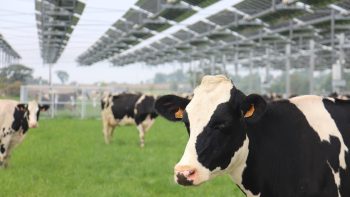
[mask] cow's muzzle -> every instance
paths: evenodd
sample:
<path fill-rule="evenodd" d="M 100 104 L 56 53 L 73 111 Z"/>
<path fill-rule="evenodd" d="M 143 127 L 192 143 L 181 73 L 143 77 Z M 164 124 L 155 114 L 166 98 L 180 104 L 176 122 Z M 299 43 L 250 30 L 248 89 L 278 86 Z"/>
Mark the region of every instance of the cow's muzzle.
<path fill-rule="evenodd" d="M 174 177 L 176 182 L 181 185 L 185 186 L 189 186 L 194 185 L 194 179 L 195 179 L 197 175 L 197 171 L 195 168 L 180 166 L 176 166 L 175 169 L 175 177 Z"/>
<path fill-rule="evenodd" d="M 37 128 L 38 126 L 38 124 L 36 123 L 30 123 L 29 126 L 29 128 Z"/>

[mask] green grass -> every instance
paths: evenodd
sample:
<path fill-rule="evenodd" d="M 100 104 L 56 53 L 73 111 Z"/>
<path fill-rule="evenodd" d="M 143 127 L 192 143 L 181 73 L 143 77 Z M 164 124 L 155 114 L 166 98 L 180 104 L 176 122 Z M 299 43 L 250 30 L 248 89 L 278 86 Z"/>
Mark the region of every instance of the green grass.
<path fill-rule="evenodd" d="M 20 101 L 20 97 L 16 96 L 0 96 L 0 99 L 6 99 Z"/>
<path fill-rule="evenodd" d="M 110 145 L 104 144 L 101 128 L 101 122 L 96 120 L 59 119 L 49 120 L 41 120 L 39 128 L 30 130 L 24 142 L 14 150 L 8 169 L 0 169 L 0 179 L 2 180 L 0 196 L 38 197 L 87 196 L 135 196 L 140 197 L 145 196 L 200 196 L 243 196 L 228 176 L 218 177 L 198 187 L 183 187 L 175 184 L 173 180 L 173 166 L 180 158 L 188 138 L 183 125 L 171 123 L 159 117 L 146 137 L 146 144 L 144 149 L 139 148 L 138 133 L 135 126 L 120 127 L 116 129 L 113 141 Z"/>

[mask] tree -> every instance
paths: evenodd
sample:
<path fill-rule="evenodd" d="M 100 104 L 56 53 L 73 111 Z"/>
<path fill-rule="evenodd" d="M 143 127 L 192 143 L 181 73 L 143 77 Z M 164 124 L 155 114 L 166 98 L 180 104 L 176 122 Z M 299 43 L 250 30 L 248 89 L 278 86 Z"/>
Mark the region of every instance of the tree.
<path fill-rule="evenodd" d="M 290 79 L 291 83 L 290 84 L 290 88 L 291 94 L 303 95 L 309 93 L 309 88 L 308 71 L 304 69 L 305 70 L 296 70 L 290 73 Z M 286 74 L 285 72 L 280 76 L 278 77 L 272 82 L 271 87 L 271 91 L 274 92 L 281 94 L 284 94 L 286 90 Z"/>
<path fill-rule="evenodd" d="M 14 64 L 7 67 L 0 69 L 0 80 L 5 83 L 13 83 L 17 81 L 22 82 L 20 83 L 25 83 L 30 80 L 33 79 L 32 72 L 33 74 L 33 69 L 27 67 L 21 64 Z"/>
<path fill-rule="evenodd" d="M 58 71 L 56 71 L 57 76 L 60 80 L 62 84 L 65 84 L 69 79 L 69 75 L 66 71 L 60 70 Z"/>
<path fill-rule="evenodd" d="M 157 84 L 164 83 L 168 83 L 177 82 L 175 83 L 187 82 L 188 80 L 188 76 L 180 69 L 168 74 L 160 73 L 156 73 L 154 78 L 153 81 L 153 82 Z"/>
<path fill-rule="evenodd" d="M 156 73 L 154 79 L 153 78 L 154 83 L 159 84 L 168 82 L 167 81 L 167 75 L 162 73 Z"/>

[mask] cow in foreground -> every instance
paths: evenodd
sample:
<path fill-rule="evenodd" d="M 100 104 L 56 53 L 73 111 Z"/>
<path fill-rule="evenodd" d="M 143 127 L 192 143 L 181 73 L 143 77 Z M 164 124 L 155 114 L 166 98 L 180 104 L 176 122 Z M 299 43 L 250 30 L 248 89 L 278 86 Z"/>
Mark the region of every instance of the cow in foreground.
<path fill-rule="evenodd" d="M 303 96 L 267 103 L 260 95 L 252 94 L 247 96 L 235 87 L 231 81 L 224 76 L 205 76 L 200 84 L 194 91 L 194 98 L 189 100 L 172 95 L 160 97 L 156 102 L 156 110 L 167 119 L 175 121 L 182 120 L 185 124 L 189 133 L 189 139 L 182 157 L 173 170 L 176 183 L 183 185 L 198 185 L 218 175 L 229 174 L 232 179 L 247 196 L 274 197 L 319 197 L 350 196 L 350 156 L 349 152 L 350 140 L 350 102 L 331 98 L 325 98 L 317 96 Z"/>
<path fill-rule="evenodd" d="M 101 104 L 102 112 L 101 111 L 103 126 L 103 132 L 106 145 L 110 143 L 115 127 L 119 125 L 132 124 L 136 124 L 139 132 L 140 144 L 141 147 L 144 147 L 144 135 L 150 128 L 154 122 L 155 118 L 158 116 L 154 109 L 155 97 L 141 94 L 122 93 L 118 95 L 109 95 L 105 97 L 101 100 Z"/>
<path fill-rule="evenodd" d="M 26 135 L 29 128 L 34 128 L 38 127 L 38 123 L 39 117 L 41 111 L 45 111 L 50 107 L 47 105 L 39 105 L 36 101 L 32 101 L 27 104 L 18 103 L 17 101 L 9 100 L 0 100 L 0 166 L 7 167 L 8 163 L 8 160 L 13 149 L 15 147 L 22 142 Z"/>

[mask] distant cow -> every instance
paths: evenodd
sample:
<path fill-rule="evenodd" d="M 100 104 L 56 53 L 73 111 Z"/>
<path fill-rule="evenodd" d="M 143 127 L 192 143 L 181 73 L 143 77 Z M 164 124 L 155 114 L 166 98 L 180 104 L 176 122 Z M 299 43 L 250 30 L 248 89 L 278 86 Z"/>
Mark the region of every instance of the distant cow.
<path fill-rule="evenodd" d="M 178 184 L 185 185 L 198 185 L 220 174 L 229 174 L 233 180 L 247 196 L 274 197 L 321 197 L 350 196 L 350 101 L 314 96 L 302 96 L 268 103 L 260 95 L 252 94 L 247 96 L 235 87 L 231 81 L 224 76 L 205 76 L 200 84 L 194 91 L 193 99 L 189 100 L 171 95 L 160 97 L 156 102 L 156 108 L 159 113 L 170 120 L 182 120 L 185 124 L 189 133 L 189 139 L 182 157 L 175 167 L 175 179 Z"/>
<path fill-rule="evenodd" d="M 109 95 L 105 97 L 101 100 L 101 104 L 102 112 L 101 111 L 103 126 L 103 132 L 106 145 L 110 143 L 115 127 L 119 125 L 132 124 L 136 124 L 139 132 L 140 144 L 141 147 L 144 147 L 144 136 L 145 134 L 153 124 L 155 118 L 158 116 L 154 109 L 155 97 L 141 94 L 122 93 L 118 95 Z"/>
<path fill-rule="evenodd" d="M 34 128 L 38 127 L 38 123 L 39 117 L 41 111 L 45 111 L 50 107 L 47 105 L 39 105 L 36 101 L 32 101 L 27 104 L 22 104 L 12 100 L 0 100 L 0 166 L 5 167 L 8 165 L 8 159 L 10 156 L 11 152 L 15 146 L 22 142 L 29 128 Z"/>
<path fill-rule="evenodd" d="M 269 93 L 267 94 L 263 94 L 262 97 L 263 97 L 265 101 L 269 102 L 276 101 L 283 99 L 283 96 L 279 94 L 275 93 Z"/>
<path fill-rule="evenodd" d="M 337 92 L 333 92 L 327 96 L 330 96 L 328 97 L 335 98 L 345 100 L 350 100 L 350 95 L 348 94 L 338 94 Z"/>

